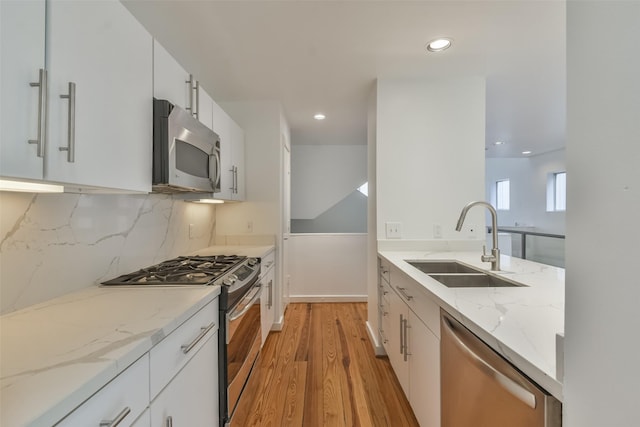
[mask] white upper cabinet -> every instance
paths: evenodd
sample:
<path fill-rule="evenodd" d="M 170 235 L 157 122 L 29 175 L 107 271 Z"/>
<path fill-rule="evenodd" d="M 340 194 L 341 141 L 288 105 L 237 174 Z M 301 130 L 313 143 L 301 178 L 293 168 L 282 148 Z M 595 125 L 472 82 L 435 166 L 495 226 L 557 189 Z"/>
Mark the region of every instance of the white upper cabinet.
<path fill-rule="evenodd" d="M 32 83 L 39 83 L 40 70 L 45 68 L 45 1 L 1 0 L 0 6 L 1 85 L 0 148 L 0 176 L 33 179 L 42 179 L 45 136 L 44 120 L 38 121 L 39 116 L 43 119 L 45 105 L 39 104 L 39 94 L 46 95 L 44 86 L 32 86 Z M 36 141 L 40 135 L 40 143 L 29 144 L 29 140 Z M 38 156 L 39 146 L 41 151 Z"/>
<path fill-rule="evenodd" d="M 49 138 L 46 157 L 45 179 L 66 183 L 147 192 L 151 189 L 152 134 L 152 37 L 118 0 L 89 1 L 85 2 L 54 0 L 49 2 L 47 33 L 47 67 L 49 71 Z"/>
<path fill-rule="evenodd" d="M 235 169 L 231 172 L 234 174 L 235 183 L 233 183 L 232 200 L 242 201 L 245 200 L 245 162 L 244 158 L 245 154 L 245 143 L 244 130 L 234 121 L 230 119 L 231 138 L 232 148 L 231 152 L 232 156 L 232 164 Z"/>
<path fill-rule="evenodd" d="M 173 104 L 191 112 L 202 123 L 206 126 L 212 129 L 213 114 L 213 99 L 199 84 L 193 75 L 190 75 L 170 53 L 156 40 L 154 40 L 153 66 L 154 74 L 153 92 L 155 98 L 167 100 Z"/>
<path fill-rule="evenodd" d="M 166 100 L 184 109 L 190 108 L 190 91 L 189 74 L 157 40 L 153 41 L 153 93 L 155 98 Z"/>
<path fill-rule="evenodd" d="M 235 201 L 241 201 L 245 199 L 245 181 L 244 158 L 245 151 L 244 132 L 242 128 L 236 123 L 230 117 L 220 106 L 213 102 L 213 130 L 220 136 L 221 154 L 221 192 L 214 195 L 219 199 Z"/>
<path fill-rule="evenodd" d="M 197 117 L 200 122 L 209 128 L 213 130 L 213 106 L 214 102 L 210 95 L 201 87 L 198 84 L 197 89 Z"/>
<path fill-rule="evenodd" d="M 213 127 L 213 131 L 220 137 L 220 162 L 221 168 L 220 182 L 221 192 L 215 194 L 215 199 L 232 200 L 233 178 L 232 159 L 231 126 L 231 119 L 227 114 L 217 103 L 213 103 L 212 107 Z"/>

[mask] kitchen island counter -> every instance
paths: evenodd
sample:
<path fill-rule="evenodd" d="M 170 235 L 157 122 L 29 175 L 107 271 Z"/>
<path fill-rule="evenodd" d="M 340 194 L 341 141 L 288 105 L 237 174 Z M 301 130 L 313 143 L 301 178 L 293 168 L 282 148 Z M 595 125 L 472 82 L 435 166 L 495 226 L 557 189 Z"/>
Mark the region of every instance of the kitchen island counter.
<path fill-rule="evenodd" d="M 506 359 L 555 397 L 562 402 L 562 379 L 558 376 L 556 366 L 556 334 L 564 333 L 564 269 L 502 255 L 500 276 L 527 285 L 526 287 L 470 288 L 449 288 L 409 264 L 405 260 L 455 260 L 483 270 L 489 270 L 490 264 L 481 262 L 479 252 L 394 251 L 385 250 L 377 252 L 380 256 L 423 287 L 428 296 Z"/>

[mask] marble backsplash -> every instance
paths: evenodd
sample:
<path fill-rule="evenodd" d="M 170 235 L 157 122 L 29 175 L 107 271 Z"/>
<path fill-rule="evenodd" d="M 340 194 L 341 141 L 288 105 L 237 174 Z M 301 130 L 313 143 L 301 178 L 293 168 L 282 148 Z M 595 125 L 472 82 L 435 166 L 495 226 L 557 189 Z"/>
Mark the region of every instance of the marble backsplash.
<path fill-rule="evenodd" d="M 6 313 L 62 295 L 164 260 L 213 245 L 215 233 L 215 207 L 211 205 L 191 203 L 166 195 L 39 194 L 0 192 L 0 313 Z"/>

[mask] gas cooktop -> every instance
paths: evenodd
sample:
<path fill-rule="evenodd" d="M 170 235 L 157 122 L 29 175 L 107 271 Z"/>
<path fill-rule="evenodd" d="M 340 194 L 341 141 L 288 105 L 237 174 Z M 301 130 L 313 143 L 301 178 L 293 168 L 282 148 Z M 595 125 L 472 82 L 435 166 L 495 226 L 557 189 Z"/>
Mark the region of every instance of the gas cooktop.
<path fill-rule="evenodd" d="M 126 274 L 102 283 L 102 285 L 151 285 L 158 286 L 189 285 L 211 285 L 219 278 L 244 262 L 247 257 L 243 256 L 227 255 L 197 256 L 183 256 L 168 260 L 153 266 L 141 269 L 132 273 Z"/>

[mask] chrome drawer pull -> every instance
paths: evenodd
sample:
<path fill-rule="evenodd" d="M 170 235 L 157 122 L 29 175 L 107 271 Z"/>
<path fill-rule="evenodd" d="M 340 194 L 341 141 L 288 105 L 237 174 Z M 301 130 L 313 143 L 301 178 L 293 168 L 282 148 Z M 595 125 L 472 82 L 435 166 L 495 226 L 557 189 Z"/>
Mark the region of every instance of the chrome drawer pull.
<path fill-rule="evenodd" d="M 112 420 L 104 420 L 100 422 L 99 426 L 102 427 L 115 427 L 119 425 L 129 414 L 132 410 L 128 407 L 126 407 Z"/>
<path fill-rule="evenodd" d="M 406 288 L 396 286 L 396 288 L 406 300 L 411 301 L 413 298 L 413 296 L 407 294 L 406 292 Z"/>
<path fill-rule="evenodd" d="M 168 416 L 166 419 L 166 427 L 173 427 L 172 416 Z"/>
<path fill-rule="evenodd" d="M 191 343 L 180 346 L 184 354 L 186 354 L 191 351 L 196 344 L 215 326 L 215 322 L 212 322 L 211 324 L 206 327 L 201 327 L 201 331 L 198 335 Z"/>

